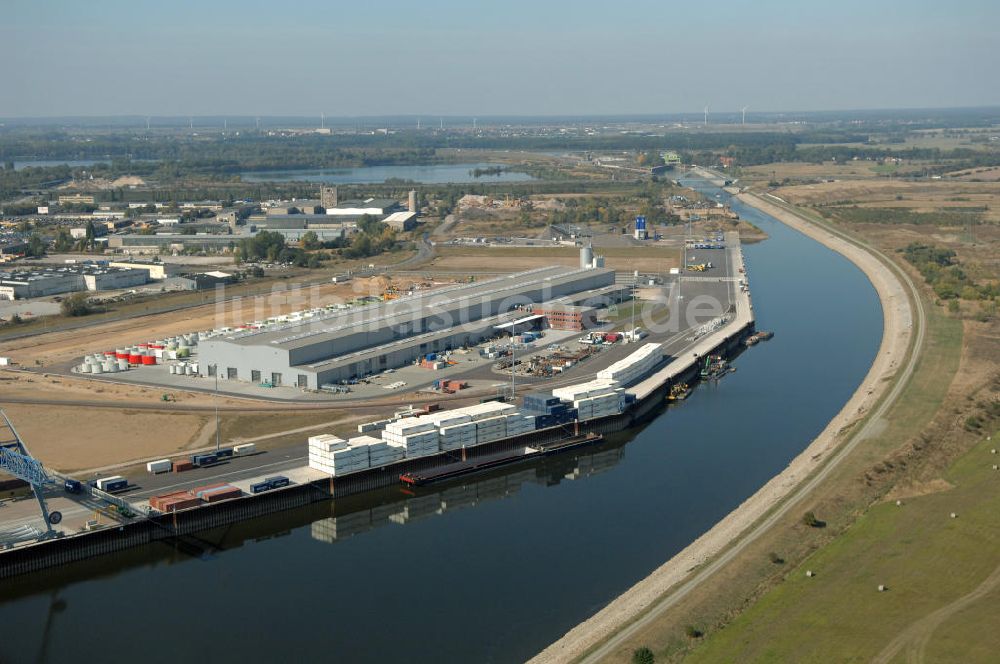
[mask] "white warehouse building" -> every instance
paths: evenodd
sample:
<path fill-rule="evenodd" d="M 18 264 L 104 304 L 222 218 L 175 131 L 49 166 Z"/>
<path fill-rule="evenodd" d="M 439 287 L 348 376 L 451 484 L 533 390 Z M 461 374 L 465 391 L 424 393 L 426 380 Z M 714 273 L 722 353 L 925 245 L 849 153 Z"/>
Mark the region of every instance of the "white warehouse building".
<path fill-rule="evenodd" d="M 476 343 L 495 335 L 507 324 L 530 317 L 531 305 L 561 297 L 613 285 L 616 278 L 612 270 L 547 267 L 471 284 L 453 286 L 357 309 L 350 309 L 262 330 L 244 330 L 202 341 L 199 346 L 199 366 L 204 376 L 218 374 L 220 378 L 256 382 L 267 381 L 275 385 L 294 385 L 309 389 L 402 366 L 427 353 L 438 352 Z"/>

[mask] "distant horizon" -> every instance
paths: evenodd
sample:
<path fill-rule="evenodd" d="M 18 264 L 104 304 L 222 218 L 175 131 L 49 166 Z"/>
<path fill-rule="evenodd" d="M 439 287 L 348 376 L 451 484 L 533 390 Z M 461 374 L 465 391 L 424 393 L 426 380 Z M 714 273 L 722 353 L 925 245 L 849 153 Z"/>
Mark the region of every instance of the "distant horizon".
<path fill-rule="evenodd" d="M 709 5 L 642 0 L 620 0 L 611 8 L 596 0 L 545 2 L 518 0 L 474 6 L 455 0 L 374 0 L 366 4 L 300 0 L 295 3 L 177 0 L 168 4 L 140 0 L 104 0 L 97 2 L 7 0 L 0 35 L 7 56 L 0 70 L 1 115 L 12 118 L 140 116 L 284 116 L 379 117 L 388 109 L 415 110 L 422 116 L 497 117 L 587 115 L 698 113 L 705 107 L 836 110 L 947 107 L 973 108 L 1000 105 L 1000 88 L 990 83 L 1000 63 L 1000 4 L 992 0 L 883 0 L 842 0 L 836 3 L 803 3 L 790 0 L 717 0 Z"/>
<path fill-rule="evenodd" d="M 0 122 L 59 121 L 94 121 L 107 120 L 144 122 L 147 118 L 151 121 L 173 121 L 185 123 L 190 120 L 229 120 L 253 122 L 257 120 L 311 120 L 331 122 L 382 120 L 426 122 L 426 129 L 438 128 L 438 120 L 463 122 L 501 120 L 576 120 L 583 121 L 606 120 L 641 120 L 648 121 L 681 119 L 698 120 L 703 117 L 704 110 L 619 113 L 577 113 L 465 114 L 461 113 L 441 114 L 424 114 L 418 113 L 390 114 L 341 115 L 320 112 L 314 113 L 288 113 L 258 114 L 214 112 L 197 114 L 152 114 L 132 113 L 110 114 L 54 114 L 11 116 L 0 116 Z M 916 113 L 1000 112 L 1000 103 L 968 106 L 875 107 L 795 109 L 789 110 L 747 110 L 747 125 L 755 118 L 766 117 L 822 115 Z M 741 117 L 742 108 L 709 110 L 708 117 Z"/>

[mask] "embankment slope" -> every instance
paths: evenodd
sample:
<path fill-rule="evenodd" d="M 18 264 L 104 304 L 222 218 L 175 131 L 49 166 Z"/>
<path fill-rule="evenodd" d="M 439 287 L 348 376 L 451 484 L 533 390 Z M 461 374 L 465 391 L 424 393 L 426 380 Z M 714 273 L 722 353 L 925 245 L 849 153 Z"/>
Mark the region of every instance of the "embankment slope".
<path fill-rule="evenodd" d="M 739 199 L 846 257 L 861 269 L 877 291 L 883 310 L 883 337 L 875 361 L 861 384 L 851 398 L 820 434 L 781 472 L 699 538 L 585 622 L 580 624 L 531 660 L 535 664 L 576 661 L 586 656 L 586 661 L 598 661 L 608 655 L 634 631 L 646 625 L 677 602 L 702 580 L 724 565 L 776 520 L 772 509 L 796 491 L 813 474 L 812 483 L 821 480 L 842 456 L 825 463 L 838 448 L 859 444 L 869 432 L 868 426 L 860 430 L 854 426 L 888 395 L 875 414 L 878 418 L 898 392 L 892 380 L 903 368 L 908 375 L 913 363 L 907 365 L 907 351 L 914 333 L 914 314 L 908 288 L 891 268 L 866 249 L 826 229 L 810 223 L 792 213 L 757 196 L 742 194 Z M 784 505 L 789 508 L 811 488 L 807 486 Z"/>

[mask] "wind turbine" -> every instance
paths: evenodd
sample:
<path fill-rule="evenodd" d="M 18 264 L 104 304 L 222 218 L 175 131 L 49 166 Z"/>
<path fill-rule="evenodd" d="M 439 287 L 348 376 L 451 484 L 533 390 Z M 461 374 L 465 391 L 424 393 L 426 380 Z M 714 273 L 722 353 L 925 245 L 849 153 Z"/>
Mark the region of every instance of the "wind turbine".
<path fill-rule="evenodd" d="M 708 104 L 706 104 L 704 108 L 704 126 L 706 126 L 707 128 L 708 122 L 708 115 L 710 108 Z"/>
<path fill-rule="evenodd" d="M 742 125 L 744 125 L 745 127 L 746 121 L 746 111 L 748 110 L 748 106 L 743 106 L 741 110 L 742 112 Z"/>

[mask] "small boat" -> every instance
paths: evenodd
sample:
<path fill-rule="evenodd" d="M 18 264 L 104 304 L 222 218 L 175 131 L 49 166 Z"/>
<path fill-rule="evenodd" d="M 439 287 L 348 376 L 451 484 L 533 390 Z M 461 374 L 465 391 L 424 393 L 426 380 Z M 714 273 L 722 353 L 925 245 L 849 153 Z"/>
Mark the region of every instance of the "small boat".
<path fill-rule="evenodd" d="M 667 399 L 669 401 L 680 401 L 686 399 L 692 390 L 687 383 L 677 383 L 679 384 L 672 385 L 668 394 Z"/>

